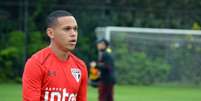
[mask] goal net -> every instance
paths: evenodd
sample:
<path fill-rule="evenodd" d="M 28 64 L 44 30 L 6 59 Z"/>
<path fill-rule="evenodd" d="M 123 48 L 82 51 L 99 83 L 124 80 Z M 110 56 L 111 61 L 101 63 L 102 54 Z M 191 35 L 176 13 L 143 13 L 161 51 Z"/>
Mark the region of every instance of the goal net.
<path fill-rule="evenodd" d="M 97 41 L 104 38 L 110 42 L 110 46 L 112 49 L 112 53 L 114 57 L 117 71 L 117 78 L 119 83 L 130 84 L 148 84 L 164 82 L 171 82 L 192 83 L 197 84 L 201 82 L 201 31 L 195 30 L 170 29 L 151 28 L 120 27 L 115 27 L 109 26 L 111 27 L 100 27 L 96 28 Z"/>

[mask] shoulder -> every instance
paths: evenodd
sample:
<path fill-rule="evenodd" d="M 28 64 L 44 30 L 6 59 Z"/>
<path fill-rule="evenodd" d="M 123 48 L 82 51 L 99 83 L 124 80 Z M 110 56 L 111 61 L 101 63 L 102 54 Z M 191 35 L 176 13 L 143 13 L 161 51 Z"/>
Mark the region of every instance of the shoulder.
<path fill-rule="evenodd" d="M 37 52 L 30 57 L 27 61 L 25 65 L 24 71 L 23 75 L 36 75 L 36 74 L 38 75 L 44 71 L 45 70 L 42 65 L 44 64 L 44 63 L 47 59 L 49 55 L 48 55 L 49 53 L 47 49 L 48 48 L 43 48 L 45 49 L 42 49 Z"/>
<path fill-rule="evenodd" d="M 110 55 L 110 53 L 106 51 L 102 54 L 106 55 Z"/>
<path fill-rule="evenodd" d="M 44 48 L 35 53 L 28 59 L 27 63 L 31 62 L 32 63 L 36 63 L 41 65 L 44 64 L 50 55 L 51 53 L 49 49 L 50 48 Z"/>
<path fill-rule="evenodd" d="M 103 53 L 103 57 L 107 57 L 105 58 L 110 57 L 111 57 L 111 53 L 110 53 L 106 51 Z"/>
<path fill-rule="evenodd" d="M 70 53 L 70 55 L 72 58 L 76 63 L 76 64 L 80 66 L 80 68 L 85 69 L 87 69 L 85 62 L 81 59 L 76 56 L 72 53 Z"/>

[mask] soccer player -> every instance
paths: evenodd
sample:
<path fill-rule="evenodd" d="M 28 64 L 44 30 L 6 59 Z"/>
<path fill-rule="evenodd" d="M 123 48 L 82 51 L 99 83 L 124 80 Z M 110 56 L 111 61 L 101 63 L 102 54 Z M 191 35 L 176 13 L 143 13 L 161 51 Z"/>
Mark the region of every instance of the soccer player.
<path fill-rule="evenodd" d="M 86 101 L 87 97 L 87 81 L 88 77 L 87 69 L 85 63 L 77 57 L 71 52 L 75 48 L 77 41 L 78 31 L 78 26 L 75 17 L 70 13 L 66 11 L 62 10 L 56 10 L 50 14 L 47 18 L 47 27 L 46 32 L 50 39 L 50 45 L 34 54 L 26 63 L 23 75 L 23 101 Z"/>

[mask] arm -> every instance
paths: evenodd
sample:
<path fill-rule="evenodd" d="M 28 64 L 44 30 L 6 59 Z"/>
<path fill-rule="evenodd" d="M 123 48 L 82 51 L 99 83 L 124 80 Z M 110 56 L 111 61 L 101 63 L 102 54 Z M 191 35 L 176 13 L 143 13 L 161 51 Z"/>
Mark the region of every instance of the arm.
<path fill-rule="evenodd" d="M 82 75 L 81 73 L 82 77 L 81 82 L 77 97 L 77 101 L 87 101 L 87 87 L 88 77 L 87 68 L 84 64 L 84 67 L 82 71 Z"/>
<path fill-rule="evenodd" d="M 28 60 L 25 66 L 24 72 L 23 75 L 22 85 L 23 87 L 22 86 L 23 90 L 23 101 L 40 101 L 41 92 L 41 88 L 42 76 L 41 65 L 39 63 L 38 64 L 36 60 L 31 59 L 29 60 Z"/>

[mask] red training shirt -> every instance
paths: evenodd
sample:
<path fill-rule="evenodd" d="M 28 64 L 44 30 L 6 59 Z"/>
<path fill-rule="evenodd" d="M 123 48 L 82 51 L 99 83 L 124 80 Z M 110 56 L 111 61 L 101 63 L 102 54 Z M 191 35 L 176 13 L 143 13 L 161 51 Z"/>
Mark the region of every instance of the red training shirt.
<path fill-rule="evenodd" d="M 50 48 L 49 47 L 41 50 L 32 56 L 26 63 L 23 75 L 23 101 L 86 101 L 87 97 L 87 70 L 86 66 L 83 61 L 79 59 L 71 53 L 69 53 L 69 58 L 65 61 L 59 60 Z"/>

